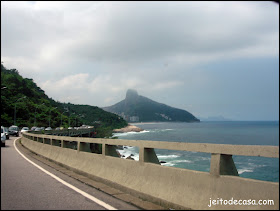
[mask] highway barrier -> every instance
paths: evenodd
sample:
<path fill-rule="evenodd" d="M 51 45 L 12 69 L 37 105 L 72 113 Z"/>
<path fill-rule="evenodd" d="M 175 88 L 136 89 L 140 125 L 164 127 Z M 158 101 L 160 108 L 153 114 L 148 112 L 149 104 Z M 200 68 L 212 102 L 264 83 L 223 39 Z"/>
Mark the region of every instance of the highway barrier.
<path fill-rule="evenodd" d="M 231 155 L 253 156 L 270 157 L 279 159 L 279 146 L 234 145 L 193 143 L 150 141 L 74 137 L 37 134 L 24 133 L 20 143 L 32 151 L 56 162 L 65 165 L 71 169 L 91 176 L 104 182 L 107 182 L 120 189 L 123 189 L 144 199 L 148 199 L 161 205 L 172 207 L 177 209 L 279 209 L 279 183 L 250 179 L 239 177 L 233 160 Z M 159 149 L 202 152 L 211 154 L 210 172 L 204 172 L 165 166 L 161 166 L 154 149 Z M 120 158 L 116 150 L 116 146 L 133 146 L 139 148 L 139 161 Z M 97 146 L 101 147 L 99 152 L 92 150 Z"/>

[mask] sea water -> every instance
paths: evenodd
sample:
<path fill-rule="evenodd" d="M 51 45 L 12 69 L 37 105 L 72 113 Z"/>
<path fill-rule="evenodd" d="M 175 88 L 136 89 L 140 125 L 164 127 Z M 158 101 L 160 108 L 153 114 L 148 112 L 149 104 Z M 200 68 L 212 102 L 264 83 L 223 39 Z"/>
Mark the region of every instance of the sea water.
<path fill-rule="evenodd" d="M 133 124 L 145 130 L 141 132 L 115 133 L 113 137 L 118 137 L 118 139 L 139 140 L 164 141 L 173 142 L 204 143 L 242 145 L 266 145 L 279 146 L 279 122 L 265 121 L 266 122 L 232 121 L 226 122 L 209 122 L 187 123 L 169 123 L 165 122 L 157 123 L 137 123 Z M 233 155 L 233 158 L 240 177 L 250 178 L 267 181 L 279 182 L 279 158 L 254 157 L 250 156 L 239 156 Z M 209 153 L 192 152 L 169 150 L 155 149 L 155 151 L 159 160 L 164 162 L 162 165 L 201 171 L 209 172 L 210 166 L 211 154 Z M 123 150 L 118 150 L 124 158 L 130 156 L 136 160 L 139 160 L 139 150 L 137 147 L 125 146 Z"/>

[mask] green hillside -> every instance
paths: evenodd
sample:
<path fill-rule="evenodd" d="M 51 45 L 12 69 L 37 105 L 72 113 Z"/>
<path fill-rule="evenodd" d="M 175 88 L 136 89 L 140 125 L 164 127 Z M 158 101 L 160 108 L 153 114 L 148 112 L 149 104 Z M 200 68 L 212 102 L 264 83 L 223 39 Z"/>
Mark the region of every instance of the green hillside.
<path fill-rule="evenodd" d="M 114 114 L 107 112 L 102 109 L 95 106 L 83 105 L 76 105 L 68 103 L 61 103 L 49 98 L 41 88 L 37 86 L 33 79 L 23 78 L 16 69 L 6 69 L 1 63 L 1 125 L 8 127 L 14 124 L 18 125 L 20 127 L 27 126 L 31 128 L 32 126 L 47 127 L 50 125 L 52 128 L 61 127 L 61 126 L 65 128 L 79 126 L 83 124 L 89 125 L 93 125 L 96 127 L 97 137 L 109 137 L 113 129 L 122 128 L 128 124 L 125 120 Z"/>

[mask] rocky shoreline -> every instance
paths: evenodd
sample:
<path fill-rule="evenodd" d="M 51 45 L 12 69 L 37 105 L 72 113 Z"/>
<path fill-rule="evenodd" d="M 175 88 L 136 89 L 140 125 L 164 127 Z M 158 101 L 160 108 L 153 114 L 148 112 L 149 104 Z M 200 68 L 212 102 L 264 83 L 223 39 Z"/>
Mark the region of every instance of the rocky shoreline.
<path fill-rule="evenodd" d="M 115 133 L 119 133 L 134 132 L 139 132 L 143 131 L 143 129 L 133 125 L 127 124 L 129 125 L 123 128 L 118 129 L 114 129 L 113 132 Z"/>

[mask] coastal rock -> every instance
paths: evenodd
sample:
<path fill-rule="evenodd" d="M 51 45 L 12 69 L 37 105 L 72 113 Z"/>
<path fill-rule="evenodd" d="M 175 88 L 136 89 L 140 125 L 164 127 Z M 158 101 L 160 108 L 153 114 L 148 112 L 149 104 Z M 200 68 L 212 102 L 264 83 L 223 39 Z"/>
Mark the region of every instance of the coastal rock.
<path fill-rule="evenodd" d="M 132 125 L 129 124 L 127 127 L 119 129 L 114 129 L 113 132 L 115 133 L 119 133 L 134 132 L 138 132 L 143 131 L 143 129 L 136 126 Z"/>
<path fill-rule="evenodd" d="M 131 155 L 126 158 L 127 159 L 133 160 L 135 159 L 131 157 Z"/>

